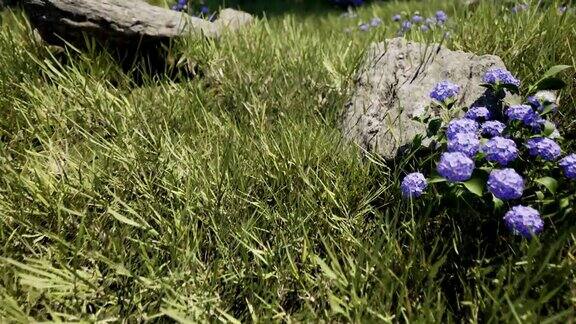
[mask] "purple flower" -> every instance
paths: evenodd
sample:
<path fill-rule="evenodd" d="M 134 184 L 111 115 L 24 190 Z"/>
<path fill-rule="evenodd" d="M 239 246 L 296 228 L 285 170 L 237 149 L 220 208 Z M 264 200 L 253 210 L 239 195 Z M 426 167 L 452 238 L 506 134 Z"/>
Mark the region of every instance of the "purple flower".
<path fill-rule="evenodd" d="M 202 15 L 206 15 L 209 14 L 210 11 L 208 7 L 206 6 L 201 6 L 200 8 L 200 12 Z"/>
<path fill-rule="evenodd" d="M 528 148 L 530 156 L 537 156 L 543 158 L 544 160 L 551 161 L 556 160 L 561 154 L 561 149 L 559 145 L 553 140 L 548 138 L 542 137 L 535 137 L 537 138 L 532 138 L 527 141 L 526 146 Z"/>
<path fill-rule="evenodd" d="M 524 121 L 523 119 L 524 124 L 530 127 L 531 127 L 534 132 L 540 132 L 545 123 L 545 120 L 536 112 L 532 110 L 531 111 L 531 112 L 525 116 Z"/>
<path fill-rule="evenodd" d="M 511 12 L 515 14 L 522 11 L 527 10 L 529 7 L 529 5 L 525 3 L 521 3 L 519 4 L 518 4 L 513 7 L 512 6 Z"/>
<path fill-rule="evenodd" d="M 540 110 L 541 104 L 535 96 L 529 96 L 527 99 L 528 104 L 534 109 L 536 109 Z"/>
<path fill-rule="evenodd" d="M 539 234 L 543 230 L 544 222 L 540 217 L 539 212 L 531 207 L 520 205 L 513 207 L 505 214 L 504 219 L 507 228 L 515 235 L 520 235 L 526 238 L 530 238 L 535 235 Z"/>
<path fill-rule="evenodd" d="M 392 21 L 396 22 L 400 21 L 402 17 L 401 16 L 400 14 L 395 14 L 397 15 L 392 16 Z"/>
<path fill-rule="evenodd" d="M 492 162 L 496 162 L 503 166 L 507 165 L 518 157 L 518 150 L 516 145 L 513 140 L 497 136 L 487 141 L 486 143 L 482 148 L 482 152 L 486 155 L 486 159 Z"/>
<path fill-rule="evenodd" d="M 460 86 L 452 83 L 449 81 L 445 80 L 438 83 L 432 90 L 430 94 L 431 98 L 439 102 L 444 102 L 450 99 L 454 99 L 460 90 Z"/>
<path fill-rule="evenodd" d="M 507 109 L 505 113 L 507 116 L 509 120 L 513 120 L 524 121 L 529 115 L 529 114 L 534 112 L 530 106 L 528 105 L 514 105 L 516 106 L 511 106 Z"/>
<path fill-rule="evenodd" d="M 437 22 L 442 23 L 446 22 L 448 18 L 447 14 L 444 11 L 440 10 L 435 13 L 435 17 Z"/>
<path fill-rule="evenodd" d="M 359 30 L 364 32 L 369 30 L 370 28 L 370 26 L 369 25 L 365 23 L 361 23 L 358 28 L 359 28 Z"/>
<path fill-rule="evenodd" d="M 570 154 L 559 161 L 559 165 L 563 168 L 564 174 L 567 178 L 572 179 L 576 179 L 576 154 Z"/>
<path fill-rule="evenodd" d="M 472 175 L 475 166 L 473 160 L 468 157 L 464 154 L 460 152 L 448 152 L 442 154 L 440 161 L 437 166 L 437 170 L 440 175 L 449 181 L 454 182 L 462 182 L 470 179 Z"/>
<path fill-rule="evenodd" d="M 446 135 L 448 139 L 454 138 L 456 134 L 461 133 L 472 133 L 477 134 L 479 126 L 477 122 L 471 119 L 465 118 L 455 119 L 449 122 L 446 132 Z"/>
<path fill-rule="evenodd" d="M 426 32 L 430 30 L 430 27 L 427 25 L 423 25 L 420 27 L 421 31 Z"/>
<path fill-rule="evenodd" d="M 489 178 L 487 183 L 489 191 L 496 197 L 503 200 L 511 200 L 521 198 L 524 188 L 524 180 L 514 169 L 508 168 L 506 169 L 498 170 L 494 170 L 490 173 Z"/>
<path fill-rule="evenodd" d="M 491 114 L 488 108 L 479 106 L 475 106 L 477 107 L 471 107 L 466 113 L 464 117 L 467 118 L 475 120 L 487 120 L 491 118 Z"/>
<path fill-rule="evenodd" d="M 467 157 L 473 157 L 479 151 L 480 141 L 475 133 L 456 133 L 453 138 L 448 140 L 447 148 L 449 152 L 460 152 L 464 153 Z"/>
<path fill-rule="evenodd" d="M 493 137 L 502 135 L 506 127 L 502 122 L 498 121 L 485 121 L 481 126 L 481 134 Z"/>
<path fill-rule="evenodd" d="M 403 197 L 408 198 L 416 198 L 421 196 L 427 187 L 427 183 L 424 175 L 418 172 L 414 172 L 416 173 L 411 173 L 406 176 L 403 180 L 401 184 L 401 190 Z"/>
<path fill-rule="evenodd" d="M 381 25 L 382 21 L 380 18 L 376 17 L 372 18 L 370 22 L 370 26 L 375 27 L 377 27 Z"/>
<path fill-rule="evenodd" d="M 521 82 L 513 76 L 509 71 L 503 68 L 495 68 L 488 70 L 485 74 L 483 78 L 483 82 L 488 84 L 495 85 L 503 84 L 504 85 L 513 85 L 519 87 Z"/>
<path fill-rule="evenodd" d="M 419 23 L 423 21 L 423 17 L 417 14 L 413 16 L 411 20 L 412 20 L 413 23 Z"/>
<path fill-rule="evenodd" d="M 407 31 L 411 29 L 412 25 L 412 23 L 410 21 L 406 20 L 402 22 L 401 26 L 401 30 L 403 31 Z"/>
<path fill-rule="evenodd" d="M 184 10 L 187 4 L 187 0 L 179 0 L 176 5 L 172 6 L 172 10 L 176 11 L 180 11 Z"/>
<path fill-rule="evenodd" d="M 425 20 L 425 24 L 429 26 L 433 25 L 435 24 L 435 20 L 431 18 L 426 18 Z"/>

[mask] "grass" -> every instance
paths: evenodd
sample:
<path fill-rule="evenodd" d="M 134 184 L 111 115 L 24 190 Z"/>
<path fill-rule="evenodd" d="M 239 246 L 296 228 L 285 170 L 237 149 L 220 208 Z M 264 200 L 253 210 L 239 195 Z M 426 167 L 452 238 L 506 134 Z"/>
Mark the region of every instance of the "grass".
<path fill-rule="evenodd" d="M 537 11 L 535 2 L 529 11 L 513 16 L 497 1 L 486 1 L 472 12 L 454 2 L 437 0 L 377 3 L 360 8 L 358 18 L 342 18 L 337 11 L 279 14 L 258 20 L 253 27 L 215 42 L 186 39 L 176 44 L 177 51 L 200 69 L 203 76 L 177 83 L 160 76 L 136 85 L 110 57 L 97 51 L 71 52 L 63 65 L 34 39 L 22 16 L 4 13 L 0 38 L 0 174 L 0 317 L 10 321 L 123 321 L 192 322 L 205 321 L 304 322 L 321 320 L 343 322 L 573 322 L 576 309 L 576 243 L 573 209 L 559 222 L 546 218 L 546 231 L 538 240 L 524 241 L 511 236 L 502 227 L 499 214 L 488 212 L 477 222 L 479 211 L 458 200 L 438 204 L 432 195 L 413 205 L 399 197 L 398 182 L 414 161 L 406 160 L 391 166 L 376 156 L 362 157 L 354 146 L 341 141 L 338 120 L 351 91 L 356 67 L 367 44 L 393 36 L 396 30 L 387 18 L 401 10 L 430 14 L 441 8 L 449 12 L 451 33 L 446 45 L 454 49 L 500 55 L 508 67 L 528 85 L 553 64 L 576 65 L 576 17 L 558 15 L 554 7 Z M 572 150 L 576 133 L 574 69 L 561 75 L 569 86 L 561 93 L 562 103 L 558 121 Z M 375 15 L 385 18 L 384 26 L 369 33 L 343 31 Z M 408 39 L 441 41 L 441 31 L 431 37 L 415 31 Z"/>

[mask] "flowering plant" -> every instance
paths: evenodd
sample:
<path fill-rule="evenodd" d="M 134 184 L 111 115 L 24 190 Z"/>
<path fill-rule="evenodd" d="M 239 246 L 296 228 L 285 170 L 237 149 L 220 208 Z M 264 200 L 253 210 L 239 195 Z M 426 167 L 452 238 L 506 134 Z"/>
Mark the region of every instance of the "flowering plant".
<path fill-rule="evenodd" d="M 431 105 L 425 114 L 417 118 L 428 125 L 427 137 L 440 153 L 439 161 L 433 167 L 429 163 L 420 165 L 422 172 L 409 173 L 400 184 L 403 197 L 412 200 L 426 194 L 426 190 L 434 190 L 437 196 L 449 192 L 459 197 L 472 197 L 485 206 L 490 206 L 503 215 L 503 224 L 514 234 L 531 238 L 543 231 L 546 222 L 540 214 L 544 211 L 550 211 L 549 217 L 569 210 L 574 198 L 576 177 L 576 154 L 564 154 L 560 145 L 562 138 L 550 118 L 557 109 L 556 90 L 560 90 L 565 84 L 554 76 L 571 66 L 554 66 L 536 83 L 528 87 L 528 95 L 523 101 L 519 95 L 520 80 L 505 69 L 497 68 L 486 71 L 483 80 L 488 100 L 484 106 L 456 107 L 460 86 L 446 80 L 437 84 L 430 92 Z M 416 142 L 422 143 L 421 136 Z"/>

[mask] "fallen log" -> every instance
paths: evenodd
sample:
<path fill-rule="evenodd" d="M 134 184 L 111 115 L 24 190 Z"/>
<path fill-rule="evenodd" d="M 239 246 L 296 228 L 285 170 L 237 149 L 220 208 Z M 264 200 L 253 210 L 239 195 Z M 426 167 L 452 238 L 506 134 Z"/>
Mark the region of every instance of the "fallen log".
<path fill-rule="evenodd" d="M 24 0 L 24 8 L 33 27 L 37 29 L 44 40 L 52 45 L 62 45 L 68 42 L 74 45 L 82 45 L 85 41 L 85 35 L 93 37 L 100 41 L 116 46 L 128 46 L 152 44 L 172 39 L 179 36 L 193 34 L 215 39 L 226 29 L 235 29 L 240 24 L 244 25 L 252 22 L 252 17 L 248 14 L 227 9 L 225 16 L 226 21 L 211 22 L 182 13 L 151 5 L 141 0 Z"/>

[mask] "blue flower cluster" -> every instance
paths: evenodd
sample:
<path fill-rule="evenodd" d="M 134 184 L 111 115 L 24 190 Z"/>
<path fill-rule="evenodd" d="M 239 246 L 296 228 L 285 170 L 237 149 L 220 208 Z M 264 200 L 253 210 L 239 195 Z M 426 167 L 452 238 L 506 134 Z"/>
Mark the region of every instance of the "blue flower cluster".
<path fill-rule="evenodd" d="M 465 113 L 464 117 L 466 118 L 475 120 L 480 121 L 487 120 L 491 119 L 491 113 L 488 108 L 479 106 L 474 106 L 476 107 L 472 107 Z"/>
<path fill-rule="evenodd" d="M 505 69 L 496 68 L 487 70 L 483 78 L 484 86 L 498 94 L 498 104 L 489 107 L 473 106 L 464 112 L 463 117 L 452 119 L 447 125 L 443 134 L 431 135 L 436 143 L 446 143 L 446 152 L 442 153 L 436 167 L 437 173 L 452 185 L 470 180 L 478 167 L 478 173 L 489 172 L 486 187 L 493 197 L 506 203 L 522 199 L 528 182 L 534 173 L 528 168 L 514 169 L 526 160 L 519 158 L 524 151 L 534 162 L 547 163 L 552 167 L 557 160 L 556 166 L 562 169 L 564 176 L 570 180 L 576 180 L 576 153 L 567 155 L 561 159 L 562 153 L 561 146 L 553 139 L 559 137 L 557 130 L 551 131 L 554 125 L 545 119 L 548 113 L 557 109 L 557 100 L 555 94 L 549 91 L 540 91 L 526 99 L 526 104 L 507 106 L 501 95 L 507 95 L 503 90 L 509 86 L 520 87 L 520 80 Z M 516 205 L 505 214 L 504 221 L 512 233 L 529 238 L 541 232 L 544 225 L 538 211 L 531 207 Z M 449 111 L 453 110 L 451 105 L 455 102 L 460 90 L 459 86 L 448 81 L 441 81 L 430 91 L 430 97 L 436 105 L 440 104 Z M 419 197 L 426 189 L 425 180 L 419 172 L 417 177 L 413 174 L 402 183 L 402 192 L 405 197 Z M 410 23 L 418 23 L 423 17 L 413 18 Z M 457 110 L 452 116 L 462 116 Z M 400 21 L 401 17 L 395 16 L 394 20 Z M 469 189 L 478 194 L 478 190 Z M 472 186 L 475 181 L 465 186 Z"/>
<path fill-rule="evenodd" d="M 454 84 L 447 80 L 443 80 L 445 81 L 440 82 L 434 87 L 430 93 L 430 97 L 435 100 L 441 103 L 446 103 L 454 100 L 458 94 L 460 90 L 460 86 Z"/>
<path fill-rule="evenodd" d="M 401 186 L 402 195 L 407 198 L 413 198 L 420 197 L 423 193 L 427 186 L 427 181 L 422 173 L 415 172 L 407 175 L 403 180 Z"/>
<path fill-rule="evenodd" d="M 178 0 L 177 4 L 172 7 L 172 10 L 177 11 L 183 11 L 187 6 L 187 0 Z"/>
<path fill-rule="evenodd" d="M 434 28 L 442 28 L 448 20 L 448 16 L 443 10 L 438 10 L 433 16 L 425 18 L 418 12 L 413 13 L 412 16 L 408 16 L 404 17 L 400 14 L 396 14 L 392 16 L 392 21 L 400 23 L 398 30 L 398 35 L 403 35 L 414 27 L 417 26 L 424 32 L 428 31 Z"/>
<path fill-rule="evenodd" d="M 561 149 L 559 145 L 553 140 L 549 138 L 542 137 L 530 138 L 526 143 L 526 147 L 529 149 L 529 154 L 534 157 L 539 157 L 545 160 L 549 161 L 553 161 L 559 158 L 561 154 Z"/>
<path fill-rule="evenodd" d="M 508 70 L 501 68 L 494 68 L 487 71 L 484 76 L 483 82 L 490 85 L 512 85 L 518 87 L 520 86 L 520 81 L 511 74 Z"/>
<path fill-rule="evenodd" d="M 481 125 L 481 134 L 485 136 L 492 137 L 501 136 L 505 130 L 507 126 L 503 123 L 499 121 L 495 120 L 490 120 L 485 122 Z"/>
<path fill-rule="evenodd" d="M 527 206 L 519 205 L 511 208 L 504 216 L 504 221 L 509 230 L 514 234 L 523 236 L 529 238 L 540 233 L 544 227 L 544 223 L 540 216 L 539 212 L 533 208 Z"/>
<path fill-rule="evenodd" d="M 497 170 L 499 169 L 494 170 L 490 173 L 489 178 L 487 184 L 490 192 L 497 198 L 504 200 L 512 200 L 521 198 L 524 190 L 524 180 L 514 169 L 508 168 L 507 169 Z"/>
<path fill-rule="evenodd" d="M 209 17 L 210 11 L 208 7 L 204 5 L 204 1 L 200 1 L 201 6 L 200 7 L 198 13 L 191 14 L 194 16 L 197 17 Z M 180 12 L 188 9 L 188 0 L 178 0 L 178 2 L 171 8 L 173 11 L 177 11 Z M 210 17 L 211 20 L 214 17 Z"/>
<path fill-rule="evenodd" d="M 496 136 L 486 142 L 482 148 L 482 151 L 485 155 L 486 160 L 488 161 L 497 163 L 502 166 L 506 166 L 515 160 L 518 156 L 518 150 L 516 144 L 513 140 L 498 136 Z"/>
<path fill-rule="evenodd" d="M 440 175 L 445 178 L 449 181 L 454 182 L 462 182 L 467 180 L 471 178 L 473 172 L 475 167 L 475 163 L 472 159 L 461 152 L 446 152 L 448 153 L 443 153 L 437 166 L 437 170 Z"/>

